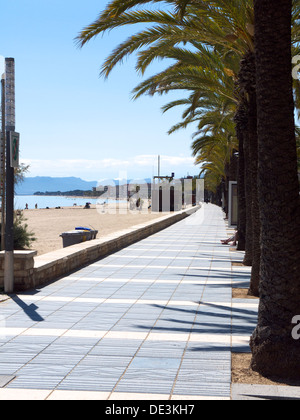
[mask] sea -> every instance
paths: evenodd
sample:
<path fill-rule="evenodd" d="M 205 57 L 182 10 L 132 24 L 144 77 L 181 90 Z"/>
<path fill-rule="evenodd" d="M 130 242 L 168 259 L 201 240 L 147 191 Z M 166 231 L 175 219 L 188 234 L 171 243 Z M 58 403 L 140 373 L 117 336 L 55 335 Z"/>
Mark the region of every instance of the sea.
<path fill-rule="evenodd" d="M 95 205 L 104 203 L 105 200 L 94 198 L 71 197 L 59 196 L 47 196 L 25 195 L 16 195 L 14 203 L 15 210 L 23 210 L 28 204 L 28 209 L 36 209 L 36 205 L 38 209 L 52 208 L 63 207 L 84 206 L 88 202 Z"/>

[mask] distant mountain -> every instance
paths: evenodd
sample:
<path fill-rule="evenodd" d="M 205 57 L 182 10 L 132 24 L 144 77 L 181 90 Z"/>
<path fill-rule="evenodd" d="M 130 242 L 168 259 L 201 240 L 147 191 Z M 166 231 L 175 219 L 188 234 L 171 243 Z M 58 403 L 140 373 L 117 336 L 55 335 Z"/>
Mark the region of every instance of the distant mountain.
<path fill-rule="evenodd" d="M 63 191 L 82 190 L 92 190 L 93 187 L 97 187 L 97 181 L 85 181 L 80 178 L 72 177 L 55 178 L 53 177 L 27 177 L 20 185 L 16 186 L 16 195 L 32 195 L 37 192 L 51 192 L 58 191 L 65 192 Z"/>
<path fill-rule="evenodd" d="M 32 195 L 38 192 L 44 193 L 47 192 L 55 192 L 60 191 L 62 192 L 78 190 L 87 191 L 91 190 L 99 185 L 103 186 L 112 185 L 119 185 L 120 181 L 116 179 L 105 179 L 98 182 L 96 181 L 85 181 L 80 178 L 74 177 L 63 177 L 59 178 L 51 177 L 26 177 L 22 183 L 16 187 L 16 195 Z M 151 182 L 151 179 L 146 179 L 145 182 Z M 127 180 L 128 183 L 132 182 L 131 180 Z M 124 181 L 120 182 L 124 184 Z"/>

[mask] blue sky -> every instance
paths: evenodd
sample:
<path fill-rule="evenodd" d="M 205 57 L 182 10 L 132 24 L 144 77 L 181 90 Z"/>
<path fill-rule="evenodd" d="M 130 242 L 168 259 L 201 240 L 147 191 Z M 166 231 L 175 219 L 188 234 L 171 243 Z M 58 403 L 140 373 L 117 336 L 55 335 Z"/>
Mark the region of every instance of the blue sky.
<path fill-rule="evenodd" d="M 74 39 L 81 29 L 93 22 L 108 2 L 96 0 L 81 1 L 77 0 L 10 0 L 1 4 L 0 56 L 16 58 L 16 131 L 21 132 L 21 161 L 30 164 L 30 176 L 77 176 L 87 180 L 123 177 L 125 172 L 129 178 L 147 178 L 157 174 L 157 155 L 162 155 L 161 172 L 165 174 L 175 172 L 176 176 L 197 175 L 200 169 L 194 165 L 190 147 L 193 127 L 169 136 L 166 131 L 180 120 L 183 109 L 176 109 L 162 115 L 161 106 L 174 99 L 182 98 L 185 93 L 154 98 L 146 96 L 133 102 L 131 91 L 143 79 L 134 72 L 135 60 L 131 58 L 114 70 L 108 80 L 99 77 L 101 65 L 110 52 L 131 33 L 132 29 L 124 28 L 95 39 L 82 49 L 77 48 Z M 162 68 L 162 63 L 153 66 L 147 76 Z"/>

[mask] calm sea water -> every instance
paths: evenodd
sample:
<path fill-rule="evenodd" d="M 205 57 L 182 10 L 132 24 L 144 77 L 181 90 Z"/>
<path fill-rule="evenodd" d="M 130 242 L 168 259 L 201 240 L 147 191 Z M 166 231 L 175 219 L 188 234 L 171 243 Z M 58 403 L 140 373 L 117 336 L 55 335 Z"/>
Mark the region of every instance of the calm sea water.
<path fill-rule="evenodd" d="M 92 198 L 75 198 L 59 196 L 23 196 L 17 195 L 19 196 L 15 196 L 15 209 L 21 209 L 19 210 L 25 209 L 27 203 L 29 209 L 34 209 L 37 203 L 38 208 L 42 209 L 47 207 L 51 208 L 60 207 L 72 207 L 75 203 L 78 206 L 84 206 L 88 201 L 92 204 L 103 203 L 104 200 Z"/>

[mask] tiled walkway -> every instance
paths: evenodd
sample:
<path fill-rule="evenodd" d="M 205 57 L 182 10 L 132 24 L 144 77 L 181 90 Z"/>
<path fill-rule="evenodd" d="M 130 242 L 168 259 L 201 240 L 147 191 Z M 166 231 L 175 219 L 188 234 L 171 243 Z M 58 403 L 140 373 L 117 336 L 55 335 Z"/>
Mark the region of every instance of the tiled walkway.
<path fill-rule="evenodd" d="M 0 390 L 0 399 L 19 398 L 42 398 L 59 398 L 142 399 L 173 399 L 230 398 L 231 374 L 232 318 L 232 274 L 231 259 L 233 254 L 219 242 L 227 236 L 226 227 L 221 210 L 215 206 L 205 205 L 200 211 L 186 220 L 39 290 L 15 296 L 10 300 L 0 304 L 0 375 L 12 375 L 16 378 Z"/>

